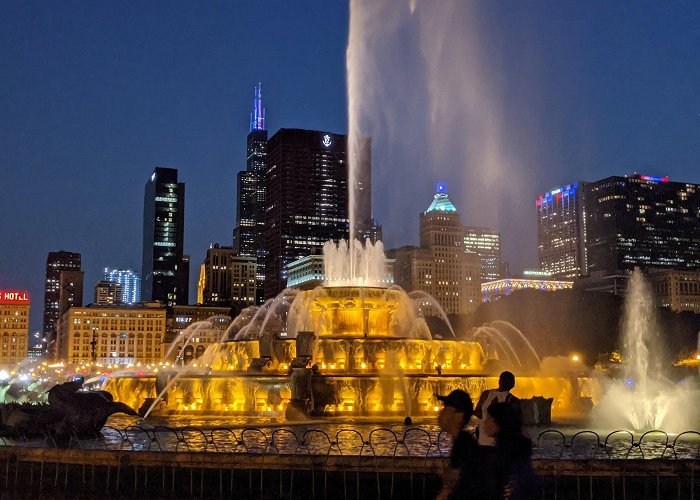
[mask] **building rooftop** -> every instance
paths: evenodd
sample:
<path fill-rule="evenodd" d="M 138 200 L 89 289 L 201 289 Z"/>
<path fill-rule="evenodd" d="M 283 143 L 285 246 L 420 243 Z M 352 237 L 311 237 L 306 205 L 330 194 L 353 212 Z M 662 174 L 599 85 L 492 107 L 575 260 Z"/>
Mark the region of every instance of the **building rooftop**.
<path fill-rule="evenodd" d="M 442 183 L 438 183 L 436 187 L 437 192 L 434 196 L 433 201 L 425 212 L 426 214 L 432 211 L 453 212 L 457 212 L 456 208 L 451 201 L 446 191 L 446 186 Z"/>

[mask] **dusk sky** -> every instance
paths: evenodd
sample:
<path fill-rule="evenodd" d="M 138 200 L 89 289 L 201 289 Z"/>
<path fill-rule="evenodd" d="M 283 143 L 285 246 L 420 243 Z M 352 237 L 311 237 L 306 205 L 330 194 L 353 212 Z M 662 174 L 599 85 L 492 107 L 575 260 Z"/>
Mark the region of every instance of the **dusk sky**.
<path fill-rule="evenodd" d="M 143 188 L 155 165 L 177 168 L 186 188 L 185 252 L 191 256 L 190 298 L 194 300 L 199 267 L 211 242 L 230 246 L 236 211 L 235 173 L 245 168 L 245 144 L 255 82 L 262 82 L 269 135 L 284 127 L 347 133 L 345 58 L 349 29 L 349 5 L 342 1 L 129 2 L 125 1 L 38 2 L 0 0 L 0 289 L 29 290 L 32 302 L 31 332 L 41 328 L 45 263 L 49 251 L 67 250 L 82 253 L 87 303 L 105 266 L 141 270 Z M 562 184 L 637 172 L 700 184 L 700 2 L 412 2 L 397 0 L 379 8 L 372 1 L 358 4 L 373 22 L 366 42 L 377 64 L 367 81 L 367 101 L 382 119 L 371 125 L 373 146 L 373 213 L 383 225 L 386 248 L 418 243 L 418 213 L 429 205 L 437 182 L 443 180 L 466 225 L 490 225 L 502 231 L 503 255 L 514 272 L 537 266 L 535 204 L 537 195 Z"/>

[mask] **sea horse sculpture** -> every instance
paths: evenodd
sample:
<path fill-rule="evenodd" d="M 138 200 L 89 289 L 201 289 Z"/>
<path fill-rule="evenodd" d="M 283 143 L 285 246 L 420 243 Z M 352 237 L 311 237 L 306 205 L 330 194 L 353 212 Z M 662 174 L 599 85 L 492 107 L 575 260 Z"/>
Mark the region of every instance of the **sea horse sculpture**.
<path fill-rule="evenodd" d="M 114 402 L 111 393 L 104 391 L 96 391 L 88 392 L 80 391 L 83 384 L 82 380 L 77 380 L 55 385 L 48 392 L 48 405 L 4 405 L 2 409 L 2 423 L 5 428 L 23 434 L 38 434 L 44 431 L 50 431 L 60 435 L 74 434 L 79 435 L 94 435 L 101 430 L 109 416 L 115 413 L 125 413 L 129 415 L 138 416 L 137 412 L 122 402 Z"/>

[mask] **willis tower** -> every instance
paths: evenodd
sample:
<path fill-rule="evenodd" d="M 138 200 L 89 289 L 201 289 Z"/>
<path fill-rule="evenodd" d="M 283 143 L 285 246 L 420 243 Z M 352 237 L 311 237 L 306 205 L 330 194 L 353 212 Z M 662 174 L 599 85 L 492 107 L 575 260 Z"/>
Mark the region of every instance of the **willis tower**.
<path fill-rule="evenodd" d="M 261 83 L 257 84 L 254 89 L 253 111 L 250 116 L 250 127 L 247 139 L 247 160 L 246 170 L 238 173 L 237 180 L 237 204 L 236 227 L 233 232 L 233 246 L 238 255 L 257 258 L 257 269 L 256 273 L 257 289 L 256 303 L 263 303 L 263 285 L 265 278 L 265 267 L 264 263 L 266 252 L 264 243 L 265 209 L 266 192 L 265 187 L 265 176 L 267 165 L 267 151 L 268 133 L 265 127 L 265 109 L 262 104 Z"/>

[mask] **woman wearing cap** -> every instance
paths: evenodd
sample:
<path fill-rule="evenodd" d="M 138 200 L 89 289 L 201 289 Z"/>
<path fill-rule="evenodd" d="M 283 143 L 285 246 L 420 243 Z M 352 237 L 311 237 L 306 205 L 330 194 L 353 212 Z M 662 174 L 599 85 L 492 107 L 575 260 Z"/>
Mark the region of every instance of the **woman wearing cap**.
<path fill-rule="evenodd" d="M 437 496 L 437 500 L 452 500 L 468 498 L 477 500 L 495 498 L 495 481 L 489 480 L 495 477 L 492 472 L 482 458 L 482 453 L 476 441 L 470 433 L 466 431 L 465 427 L 473 414 L 473 404 L 468 394 L 461 390 L 455 390 L 445 396 L 437 396 L 438 400 L 442 401 L 444 406 L 438 414 L 438 423 L 441 429 L 452 437 L 453 443 L 449 464 L 444 471 L 442 488 Z"/>

